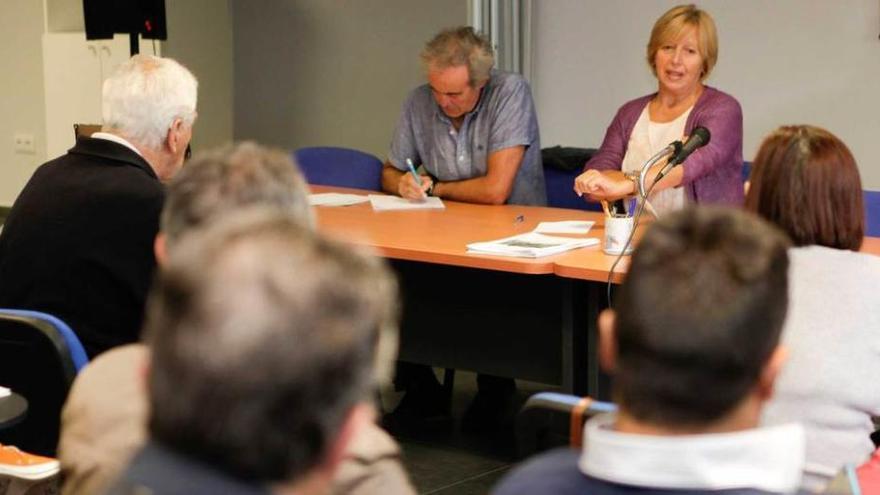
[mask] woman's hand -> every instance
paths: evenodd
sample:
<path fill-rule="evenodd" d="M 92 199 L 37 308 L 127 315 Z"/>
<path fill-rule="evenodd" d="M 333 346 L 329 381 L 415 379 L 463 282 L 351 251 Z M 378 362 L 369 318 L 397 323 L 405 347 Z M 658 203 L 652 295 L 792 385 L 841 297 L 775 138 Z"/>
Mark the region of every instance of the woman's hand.
<path fill-rule="evenodd" d="M 633 182 L 625 177 L 621 171 L 601 171 L 592 169 L 586 171 L 575 179 L 574 186 L 574 190 L 578 195 L 582 197 L 586 195 L 588 199 L 595 201 L 603 200 L 610 201 L 625 197 L 634 194 L 635 186 Z"/>

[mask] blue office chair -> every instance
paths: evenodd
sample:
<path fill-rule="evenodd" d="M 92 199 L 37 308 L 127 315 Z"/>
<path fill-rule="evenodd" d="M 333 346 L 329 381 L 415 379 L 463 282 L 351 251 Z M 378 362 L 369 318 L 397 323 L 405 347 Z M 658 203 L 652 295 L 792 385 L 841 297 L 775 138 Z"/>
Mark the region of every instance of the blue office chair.
<path fill-rule="evenodd" d="M 598 203 L 587 202 L 576 194 L 573 189 L 575 179 L 582 171 L 585 165 L 598 150 L 591 148 L 584 148 L 555 146 L 541 149 L 541 154 L 545 179 L 545 183 L 548 206 L 554 207 L 594 211 L 603 211 Z"/>
<path fill-rule="evenodd" d="M 742 175 L 742 179 L 743 183 L 744 183 L 750 180 L 750 175 L 752 167 L 752 162 L 746 161 L 744 161 L 741 173 Z"/>
<path fill-rule="evenodd" d="M 863 193 L 865 214 L 866 216 L 866 230 L 865 235 L 875 237 L 880 236 L 880 191 L 869 191 L 865 190 Z"/>
<path fill-rule="evenodd" d="M 89 361 L 79 340 L 69 326 L 54 316 L 35 311 L 7 309 L 0 309 L 0 384 L 10 388 L 27 399 L 28 403 L 27 417 L 22 422 L 7 430 L 0 432 L 0 442 L 16 446 L 28 452 L 54 457 L 58 440 L 61 410 L 75 376 Z"/>
<path fill-rule="evenodd" d="M 517 416 L 516 425 L 517 453 L 522 458 L 556 447 L 567 445 L 573 448 L 581 447 L 583 427 L 586 420 L 597 414 L 615 411 L 617 406 L 611 403 L 593 400 L 587 397 L 580 397 L 567 394 L 548 392 L 541 392 L 530 397 Z"/>
<path fill-rule="evenodd" d="M 594 202 L 589 202 L 577 195 L 573 189 L 575 179 L 581 172 L 581 170 L 566 171 L 551 167 L 545 166 L 544 171 L 547 200 L 547 206 L 592 211 L 602 211 L 601 204 Z"/>
<path fill-rule="evenodd" d="M 357 188 L 377 191 L 381 191 L 381 174 L 383 163 L 375 156 L 358 150 L 336 147 L 307 147 L 296 150 L 293 155 L 308 183 L 313 184 Z"/>

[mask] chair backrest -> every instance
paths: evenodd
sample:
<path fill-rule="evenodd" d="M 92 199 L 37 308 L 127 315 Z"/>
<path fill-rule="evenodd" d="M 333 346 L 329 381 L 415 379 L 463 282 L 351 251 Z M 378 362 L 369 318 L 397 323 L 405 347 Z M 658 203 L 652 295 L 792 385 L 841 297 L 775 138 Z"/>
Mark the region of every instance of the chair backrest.
<path fill-rule="evenodd" d="M 741 171 L 741 175 L 743 183 L 747 183 L 750 179 L 750 175 L 752 167 L 752 162 L 744 161 L 743 166 Z"/>
<path fill-rule="evenodd" d="M 579 196 L 574 192 L 574 180 L 581 172 L 581 170 L 565 171 L 553 167 L 545 166 L 544 171 L 545 182 L 547 201 L 547 206 L 562 208 L 576 209 L 590 211 L 602 211 L 600 203 L 590 202 Z"/>
<path fill-rule="evenodd" d="M 309 184 L 326 185 L 357 188 L 377 191 L 381 191 L 381 174 L 383 163 L 375 156 L 358 150 L 336 147 L 306 147 L 294 151 L 294 157 Z"/>
<path fill-rule="evenodd" d="M 0 442 L 17 446 L 23 450 L 41 455 L 54 456 L 57 444 L 60 424 L 60 412 L 76 374 L 88 361 L 86 354 L 78 338 L 66 324 L 54 316 L 34 311 L 5 309 L 0 309 L 0 385 L 9 387 L 28 400 L 29 406 L 26 419 L 11 429 L 0 432 Z"/>
<path fill-rule="evenodd" d="M 880 236 L 880 191 L 868 191 L 863 191 L 865 215 L 866 215 L 866 230 L 865 235 L 875 237 Z"/>
<path fill-rule="evenodd" d="M 616 410 L 616 406 L 611 403 L 594 400 L 590 398 L 551 392 L 541 392 L 529 398 L 517 416 L 516 425 L 517 453 L 523 458 L 544 450 L 564 445 L 580 447 L 582 439 L 583 425 L 586 420 L 597 414 Z"/>
<path fill-rule="evenodd" d="M 81 137 L 91 137 L 92 134 L 100 131 L 102 126 L 99 124 L 88 124 L 76 123 L 72 125 L 74 129 L 75 139 L 77 140 Z"/>
<path fill-rule="evenodd" d="M 600 204 L 586 201 L 575 193 L 573 189 L 575 179 L 583 170 L 584 166 L 598 150 L 591 148 L 582 148 L 555 146 L 541 149 L 547 200 L 547 205 L 552 207 L 584 210 L 591 211 L 602 211 Z"/>

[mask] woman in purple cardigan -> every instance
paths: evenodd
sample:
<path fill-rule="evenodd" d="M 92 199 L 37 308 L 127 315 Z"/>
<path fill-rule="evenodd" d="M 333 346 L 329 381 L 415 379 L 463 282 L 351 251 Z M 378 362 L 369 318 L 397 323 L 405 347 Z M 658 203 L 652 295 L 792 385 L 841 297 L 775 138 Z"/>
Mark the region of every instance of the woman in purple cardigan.
<path fill-rule="evenodd" d="M 657 183 L 649 200 L 656 210 L 661 212 L 681 208 L 686 202 L 743 204 L 742 167 L 742 114 L 740 105 L 732 96 L 703 84 L 717 61 L 717 37 L 714 22 L 709 14 L 691 5 L 674 7 L 659 18 L 653 28 L 647 50 L 647 60 L 659 83 L 657 92 L 626 103 L 619 110 L 608 128 L 600 150 L 586 165 L 583 173 L 575 179 L 574 189 L 578 194 L 592 200 L 612 200 L 635 194 L 638 172 L 648 159 L 674 141 L 683 139 L 699 126 L 707 128 L 712 135 L 709 144 L 694 152 L 683 165 L 674 168 Z M 657 173 L 667 161 L 662 160 L 647 174 L 646 187 L 650 187 Z"/>

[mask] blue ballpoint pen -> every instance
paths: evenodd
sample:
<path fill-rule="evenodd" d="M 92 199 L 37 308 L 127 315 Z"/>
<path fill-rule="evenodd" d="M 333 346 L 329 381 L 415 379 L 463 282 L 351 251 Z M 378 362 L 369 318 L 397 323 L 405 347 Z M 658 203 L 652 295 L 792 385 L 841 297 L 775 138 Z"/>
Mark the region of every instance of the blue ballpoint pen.
<path fill-rule="evenodd" d="M 406 163 L 408 167 L 410 172 L 413 176 L 418 186 L 420 187 L 422 186 L 422 182 L 420 177 L 417 173 L 415 168 L 410 158 L 406 158 Z"/>

